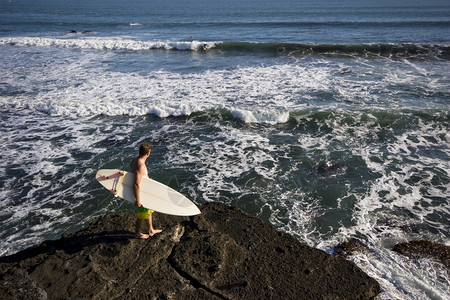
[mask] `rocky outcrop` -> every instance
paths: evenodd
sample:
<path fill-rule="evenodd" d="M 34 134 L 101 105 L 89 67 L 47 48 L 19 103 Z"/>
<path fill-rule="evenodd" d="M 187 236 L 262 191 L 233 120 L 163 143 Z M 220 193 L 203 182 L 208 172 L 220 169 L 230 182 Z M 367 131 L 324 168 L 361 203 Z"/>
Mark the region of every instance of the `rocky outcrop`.
<path fill-rule="evenodd" d="M 342 256 L 346 258 L 353 255 L 357 253 L 363 253 L 368 251 L 367 247 L 360 241 L 356 239 L 352 238 L 352 239 L 340 243 L 336 246 L 333 249 L 334 255 L 338 255 Z"/>
<path fill-rule="evenodd" d="M 322 164 L 317 167 L 317 173 L 322 176 L 331 176 L 342 175 L 346 173 L 348 168 L 347 165 L 339 163 L 333 162 L 327 162 L 323 164 Z"/>
<path fill-rule="evenodd" d="M 394 246 L 393 250 L 401 254 L 414 259 L 418 259 L 426 257 L 430 257 L 440 262 L 445 266 L 450 269 L 450 247 L 445 245 L 433 242 L 421 240 L 414 241 L 399 243 Z"/>
<path fill-rule="evenodd" d="M 277 231 L 271 226 L 235 208 L 218 203 L 210 203 L 201 208 L 203 214 L 189 218 L 176 217 L 154 213 L 154 224 L 165 231 L 147 240 L 135 239 L 133 233 L 135 215 L 108 215 L 96 220 L 86 229 L 54 241 L 48 241 L 10 256 L 0 258 L 0 295 L 8 295 L 16 299 L 209 299 L 371 299 L 380 292 L 379 284 L 351 262 L 304 245 L 290 235 Z"/>

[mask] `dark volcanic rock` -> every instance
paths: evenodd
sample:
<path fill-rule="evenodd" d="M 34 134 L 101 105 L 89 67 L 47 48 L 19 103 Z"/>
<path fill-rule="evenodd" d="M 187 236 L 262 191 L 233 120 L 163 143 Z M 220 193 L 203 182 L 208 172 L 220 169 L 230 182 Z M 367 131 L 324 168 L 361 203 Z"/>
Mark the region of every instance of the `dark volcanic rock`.
<path fill-rule="evenodd" d="M 393 249 L 395 251 L 401 254 L 409 257 L 414 259 L 426 257 L 431 257 L 439 261 L 448 268 L 450 268 L 450 247 L 445 245 L 428 241 L 422 240 L 413 241 L 396 244 Z"/>
<path fill-rule="evenodd" d="M 191 218 L 183 218 L 158 214 L 154 215 L 154 224 L 165 231 L 148 240 L 133 239 L 134 215 L 111 215 L 105 216 L 92 223 L 87 229 L 72 235 L 68 235 L 56 241 L 47 241 L 11 256 L 0 258 L 0 295 L 11 295 L 17 299 L 55 299 L 79 298 L 92 299 L 109 299 L 113 298 L 128 299 L 230 299 L 371 299 L 381 291 L 378 283 L 367 275 L 353 263 L 302 244 L 290 235 L 276 231 L 273 227 L 237 209 L 218 203 L 211 203 L 202 207 L 202 214 Z"/>
<path fill-rule="evenodd" d="M 344 257 L 350 256 L 356 253 L 362 253 L 367 251 L 366 247 L 363 243 L 356 239 L 351 239 L 349 240 L 341 243 L 334 247 L 333 252 L 334 250 L 334 255 L 340 255 Z"/>
<path fill-rule="evenodd" d="M 344 164 L 331 162 L 327 162 L 323 164 L 322 164 L 317 167 L 317 173 L 322 176 L 329 176 L 344 175 L 347 171 L 348 167 Z"/>
<path fill-rule="evenodd" d="M 0 291 L 0 299 L 36 299 L 43 300 L 47 299 L 47 293 L 41 288 L 37 287 L 36 282 L 31 279 L 26 271 L 22 269 L 12 268 L 6 268 L 3 264 L 0 267 L 0 280 L 1 284 Z"/>

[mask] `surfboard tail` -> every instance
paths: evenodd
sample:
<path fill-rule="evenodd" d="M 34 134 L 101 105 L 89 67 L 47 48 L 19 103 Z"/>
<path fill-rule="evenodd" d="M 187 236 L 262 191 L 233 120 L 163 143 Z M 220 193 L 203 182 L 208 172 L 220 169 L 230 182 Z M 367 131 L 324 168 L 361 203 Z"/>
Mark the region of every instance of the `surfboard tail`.
<path fill-rule="evenodd" d="M 120 170 L 120 171 L 117 172 L 113 174 L 107 176 L 103 175 L 98 175 L 96 179 L 101 183 L 103 181 L 109 180 L 113 180 L 113 182 L 111 184 L 111 188 L 108 188 L 104 185 L 107 189 L 115 195 L 117 196 L 119 189 L 122 185 L 125 173 L 125 172 Z"/>

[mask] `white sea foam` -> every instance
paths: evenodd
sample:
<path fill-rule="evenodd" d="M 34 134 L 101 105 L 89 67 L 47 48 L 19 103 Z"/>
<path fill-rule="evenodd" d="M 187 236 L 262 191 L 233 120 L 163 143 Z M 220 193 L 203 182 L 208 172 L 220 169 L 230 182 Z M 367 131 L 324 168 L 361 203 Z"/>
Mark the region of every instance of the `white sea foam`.
<path fill-rule="evenodd" d="M 380 247 L 378 251 L 374 252 L 368 252 L 354 255 L 350 259 L 365 271 L 370 276 L 376 279 L 380 284 L 383 292 L 377 297 L 381 300 L 426 299 L 447 299 L 450 291 L 449 288 L 450 278 L 446 269 L 442 264 L 429 259 L 425 259 L 413 260 L 396 253 L 391 250 Z"/>
<path fill-rule="evenodd" d="M 190 137 L 188 141 L 179 140 L 179 143 L 187 142 L 189 148 L 178 147 L 170 148 L 168 159 L 174 167 L 187 168 L 191 168 L 188 166 L 195 166 L 195 179 L 198 184 L 197 189 L 200 194 L 198 197 L 207 201 L 217 201 L 220 197 L 220 192 L 225 192 L 237 195 L 243 195 L 255 192 L 251 187 L 250 182 L 248 186 L 241 187 L 234 181 L 249 172 L 254 172 L 254 176 L 260 176 L 262 180 L 272 181 L 276 175 L 278 162 L 272 153 L 276 151 L 277 147 L 269 144 L 267 138 L 257 134 L 248 133 L 238 130 L 230 128 L 221 128 L 219 133 L 216 133 L 215 139 L 208 142 L 200 138 Z M 190 130 L 175 127 L 171 127 L 169 131 Z M 167 135 L 168 128 L 162 131 Z"/>
<path fill-rule="evenodd" d="M 27 37 L 20 37 L 0 38 L 0 45 L 32 46 L 45 47 L 67 48 L 78 49 L 109 50 L 139 51 L 155 49 L 174 50 L 188 50 L 197 51 L 212 48 L 219 42 L 199 41 L 173 41 L 167 40 L 141 41 L 118 37 L 116 38 L 88 37 L 86 36 L 74 38 L 72 36 L 64 38 Z M 142 26 L 138 23 L 131 23 L 130 26 Z"/>
<path fill-rule="evenodd" d="M 106 150 L 98 145 L 99 141 L 113 137 L 117 141 L 123 136 L 128 134 L 130 129 L 125 123 L 108 129 L 92 121 L 62 118 L 53 118 L 49 120 L 45 115 L 29 115 L 25 112 L 11 115 L 7 114 L 3 115 L 4 121 L 2 131 L 2 159 L 0 163 L 0 175 L 2 182 L 2 188 L 0 194 L 0 207 L 3 231 L 1 232 L 2 242 L 0 250 L 0 255 L 8 254 L 12 250 L 22 249 L 35 244 L 46 238 L 52 238 L 66 230 L 68 224 L 77 227 L 92 219 L 96 213 L 86 219 L 83 207 L 87 205 L 84 201 L 92 197 L 89 193 L 91 189 L 85 189 L 92 181 L 92 158 Z M 107 210 L 111 203 L 106 203 L 97 213 Z M 100 126 L 102 130 L 94 130 Z"/>
<path fill-rule="evenodd" d="M 335 107 L 360 108 L 392 108 L 394 104 L 401 109 L 403 104 L 402 93 L 410 93 L 413 97 L 428 96 L 431 84 L 434 92 L 445 93 L 447 84 L 444 77 L 434 73 L 436 69 L 429 70 L 427 65 L 420 66 L 389 61 L 369 65 L 363 61 L 352 62 L 352 73 L 343 75 L 338 71 L 348 66 L 339 61 L 301 60 L 275 65 L 246 66 L 189 73 L 180 73 L 166 69 L 129 72 L 120 72 L 109 69 L 103 62 L 115 59 L 115 52 L 97 51 L 71 55 L 68 51 L 54 54 L 51 64 L 39 57 L 34 60 L 26 53 L 16 52 L 14 61 L 29 62 L 17 65 L 3 59 L 5 69 L 0 78 L 5 88 L 13 92 L 0 95 L 0 105 L 36 110 L 57 116 L 136 115 L 154 114 L 161 117 L 187 115 L 200 111 L 221 108 L 227 109 L 236 117 L 247 123 L 262 123 L 273 124 L 286 122 L 291 112 L 310 108 L 329 109 Z M 171 41 L 144 42 L 123 38 L 82 38 L 70 39 L 20 37 L 16 38 L 1 38 L 0 43 L 5 47 L 10 44 L 53 49 L 57 48 L 142 50 L 154 47 L 159 48 L 198 49 L 204 46 L 204 42 L 196 41 L 183 42 Z M 413 105 L 432 106 L 428 103 L 417 102 Z M 213 42 L 206 47 L 215 47 Z M 411 103 L 406 103 L 406 107 L 411 107 Z M 430 76 L 422 75 L 426 71 Z"/>
<path fill-rule="evenodd" d="M 52 84 L 38 83 L 42 80 L 39 70 L 31 70 L 28 82 L 16 81 L 12 78 L 4 77 L 8 84 L 16 89 L 30 90 L 32 81 L 36 85 L 45 85 L 45 89 L 31 97 L 26 94 L 0 98 L 0 104 L 36 110 L 53 115 L 66 116 L 113 115 L 143 115 L 151 113 L 161 117 L 185 115 L 204 110 L 220 108 L 227 108 L 237 117 L 245 122 L 278 123 L 286 122 L 289 117 L 288 109 L 300 109 L 308 105 L 291 103 L 297 96 L 319 84 L 311 77 L 315 76 L 313 72 L 301 67 L 269 67 L 241 68 L 232 71 L 226 70 L 213 71 L 197 74 L 180 74 L 164 71 L 155 71 L 148 75 L 128 74 L 109 72 L 95 72 L 84 68 L 84 64 L 89 64 L 91 60 L 88 57 L 84 63 L 76 62 L 72 64 L 48 69 L 45 81 Z M 282 81 L 272 79 L 275 74 L 282 72 L 292 73 Z M 306 81 L 300 85 L 295 82 L 302 76 Z M 266 108 L 263 110 L 254 108 L 262 104 Z M 61 78 L 62 73 L 70 76 Z M 230 103 L 229 99 L 235 100 Z"/>
<path fill-rule="evenodd" d="M 316 90 L 329 90 L 332 85 L 331 69 L 318 70 L 308 66 L 287 65 L 263 67 L 245 67 L 232 70 L 221 70 L 192 74 L 179 74 L 161 70 L 145 75 L 130 73 L 106 72 L 100 69 L 93 70 L 86 67 L 93 62 L 87 55 L 85 61 L 77 61 L 68 65 L 53 66 L 47 69 L 45 78 L 41 77 L 40 69 L 28 69 L 27 80 L 17 80 L 12 76 L 5 76 L 4 80 L 12 89 L 28 91 L 26 94 L 0 97 L 0 103 L 7 106 L 12 105 L 18 108 L 28 108 L 54 115 L 70 116 L 109 115 L 142 115 L 151 113 L 162 117 L 182 115 L 188 115 L 194 112 L 219 108 L 227 108 L 237 117 L 245 122 L 278 123 L 286 122 L 289 117 L 289 111 L 307 108 L 310 104 L 311 98 L 310 93 Z M 36 94 L 34 90 L 36 86 L 46 87 Z"/>
<path fill-rule="evenodd" d="M 233 116 L 247 123 L 256 123 L 273 124 L 286 123 L 289 118 L 289 111 L 282 112 L 284 111 L 276 112 L 278 111 L 273 112 L 267 111 L 269 112 L 261 111 L 251 111 L 239 109 L 235 109 L 231 111 Z"/>

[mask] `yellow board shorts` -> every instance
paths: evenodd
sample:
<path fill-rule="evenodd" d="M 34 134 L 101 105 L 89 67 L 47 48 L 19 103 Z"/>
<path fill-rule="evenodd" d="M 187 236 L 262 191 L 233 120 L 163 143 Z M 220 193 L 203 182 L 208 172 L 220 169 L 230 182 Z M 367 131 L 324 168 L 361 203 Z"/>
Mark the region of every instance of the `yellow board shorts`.
<path fill-rule="evenodd" d="M 154 212 L 152 210 L 144 208 L 145 207 L 137 207 L 137 218 L 140 219 L 146 220 L 149 219 L 149 214 Z"/>

